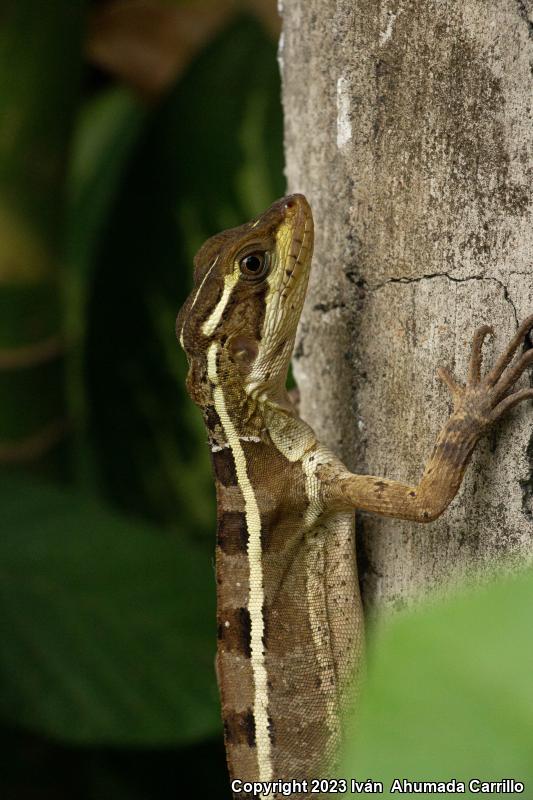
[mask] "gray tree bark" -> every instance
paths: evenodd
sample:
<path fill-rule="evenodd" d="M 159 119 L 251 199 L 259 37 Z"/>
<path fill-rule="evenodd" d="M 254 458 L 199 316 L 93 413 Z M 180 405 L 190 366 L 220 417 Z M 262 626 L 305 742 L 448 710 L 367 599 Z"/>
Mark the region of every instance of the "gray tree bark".
<path fill-rule="evenodd" d="M 533 4 L 532 0 L 283 0 L 280 56 L 286 129 L 287 178 L 290 191 L 303 191 L 313 206 L 317 231 L 314 266 L 295 351 L 294 368 L 302 399 L 301 414 L 354 471 L 416 482 L 450 408 L 448 393 L 434 377 L 437 365 L 447 365 L 464 378 L 473 331 L 482 323 L 494 324 L 497 338 L 485 347 L 486 363 L 501 351 L 523 317 L 533 312 L 533 115 L 532 110 Z M 459 495 L 442 518 L 426 526 L 361 514 L 358 544 L 364 602 L 372 608 L 396 607 L 459 576 L 487 574 L 500 560 L 513 567 L 533 561 L 533 408 L 523 404 L 479 444 Z"/>

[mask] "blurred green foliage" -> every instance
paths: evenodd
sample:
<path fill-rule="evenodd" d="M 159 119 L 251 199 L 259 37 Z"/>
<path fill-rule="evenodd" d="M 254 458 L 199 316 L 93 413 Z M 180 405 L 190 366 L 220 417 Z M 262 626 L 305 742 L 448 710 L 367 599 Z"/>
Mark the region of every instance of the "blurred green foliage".
<path fill-rule="evenodd" d="M 0 34 L 0 366 L 4 367 L 0 373 L 0 463 L 16 461 L 20 452 L 31 451 L 37 458 L 63 431 L 62 419 L 65 415 L 64 384 L 64 361 L 58 357 L 28 362 L 27 351 L 39 347 L 52 352 L 59 347 L 63 313 L 60 295 L 60 258 L 66 195 L 67 156 L 78 105 L 83 24 L 83 3 L 66 0 L 52 0 L 43 14 L 39 2 L 6 0 L 2 7 Z"/>
<path fill-rule="evenodd" d="M 110 212 L 95 260 L 87 320 L 87 397 L 92 443 L 107 493 L 117 502 L 146 514 L 160 522 L 175 526 L 177 507 L 191 534 L 206 535 L 212 545 L 213 494 L 201 418 L 185 395 L 186 363 L 176 344 L 174 330 L 176 312 L 190 290 L 191 266 L 194 253 L 210 234 L 251 218 L 283 192 L 281 115 L 278 77 L 272 44 L 254 21 L 243 18 L 210 45 L 144 126 Z"/>
<path fill-rule="evenodd" d="M 56 0 L 45 6 L 31 1 L 8 4 L 0 34 L 0 61 L 6 65 L 15 53 L 20 74 L 2 72 L 0 98 L 7 113 L 0 118 L 0 477 L 1 538 L 0 613 L 4 638 L 0 663 L 0 711 L 4 749 L 11 766 L 0 775 L 1 797 L 161 798 L 192 788 L 200 776 L 213 796 L 228 796 L 215 679 L 214 495 L 202 421 L 185 393 L 186 360 L 175 339 L 174 319 L 191 286 L 193 253 L 209 235 L 252 217 L 283 192 L 280 90 L 274 43 L 253 18 L 237 17 L 203 51 L 163 98 L 148 106 L 130 90 L 97 73 L 81 72 L 85 4 Z M 56 425 L 57 440 L 41 436 L 57 420 L 68 420 L 68 432 Z M 51 351 L 43 360 L 37 351 L 44 340 Z M 213 777 L 205 778 L 205 760 L 209 761 Z M 61 338 L 67 343 L 64 351 L 54 345 Z"/>
<path fill-rule="evenodd" d="M 4 632 L 0 661 L 1 685 L 10 689 L 0 695 L 0 712 L 5 719 L 71 742 L 153 746 L 189 743 L 217 732 L 218 718 L 212 655 L 215 613 L 211 563 L 180 537 L 162 536 L 150 527 L 105 510 L 75 492 L 40 484 L 29 486 L 23 479 L 4 478 L 0 486 L 0 506 L 5 527 L 0 542 L 0 559 L 2 564 L 0 626 Z"/>
<path fill-rule="evenodd" d="M 452 598 L 436 600 L 430 605 L 397 616 L 373 632 L 367 677 L 357 718 L 353 723 L 349 743 L 340 774 L 363 781 L 368 778 L 384 782 L 384 797 L 399 796 L 389 791 L 395 779 L 414 781 L 463 781 L 467 787 L 471 779 L 496 782 L 509 777 L 525 784 L 527 797 L 533 785 L 533 636 L 531 622 L 533 603 L 533 576 L 530 571 L 518 577 L 501 579 L 476 590 L 463 591 Z M 466 796 L 479 796 L 479 792 L 467 792 Z M 504 792 L 497 796 L 512 796 Z"/>

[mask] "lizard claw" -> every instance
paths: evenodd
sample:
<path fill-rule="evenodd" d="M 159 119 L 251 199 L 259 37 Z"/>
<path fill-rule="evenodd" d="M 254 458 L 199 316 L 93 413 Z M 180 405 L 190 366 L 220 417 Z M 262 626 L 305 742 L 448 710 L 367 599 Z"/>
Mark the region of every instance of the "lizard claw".
<path fill-rule="evenodd" d="M 525 336 L 533 327 L 533 314 L 522 322 L 507 348 L 501 355 L 491 370 L 482 379 L 480 375 L 481 359 L 480 355 L 482 342 L 489 329 L 486 325 L 475 333 L 469 379 L 463 401 L 463 407 L 483 422 L 484 426 L 490 425 L 512 408 L 525 400 L 533 399 L 533 388 L 521 389 L 509 394 L 524 371 L 533 364 L 533 350 L 528 350 L 519 357 L 511 367 L 508 367 L 523 341 Z"/>
<path fill-rule="evenodd" d="M 528 367 L 533 365 L 533 350 L 529 350 L 522 354 L 511 367 L 507 369 L 528 331 L 533 328 L 533 314 L 521 324 L 506 350 L 502 354 L 494 366 L 485 376 L 481 378 L 482 347 L 486 336 L 494 333 L 492 327 L 485 325 L 477 329 L 474 335 L 467 381 L 466 386 L 461 386 L 447 368 L 438 368 L 437 375 L 448 387 L 453 396 L 455 412 L 475 428 L 481 431 L 523 400 L 533 399 L 533 388 L 522 389 L 509 394 L 516 382 Z"/>
<path fill-rule="evenodd" d="M 436 372 L 438 379 L 445 383 L 453 396 L 454 400 L 462 395 L 464 388 L 457 381 L 449 369 L 445 367 L 438 367 Z"/>
<path fill-rule="evenodd" d="M 531 315 L 522 322 L 507 349 L 500 357 L 490 372 L 487 374 L 486 379 L 490 385 L 494 385 L 499 379 L 504 371 L 511 361 L 515 353 L 524 340 L 525 336 L 533 327 L 533 315 Z"/>
<path fill-rule="evenodd" d="M 533 350 L 527 350 L 520 358 L 498 381 L 493 387 L 494 399 L 499 400 L 506 395 L 507 391 L 511 389 L 515 383 L 525 370 L 529 366 L 533 363 Z"/>
<path fill-rule="evenodd" d="M 490 419 L 491 424 L 494 422 L 500 417 L 519 403 L 525 400 L 533 399 L 533 388 L 529 388 L 520 390 L 508 396 L 497 405 L 493 410 Z"/>
<path fill-rule="evenodd" d="M 533 350 L 529 350 L 523 353 L 509 369 L 508 368 L 519 347 L 523 342 L 526 335 L 533 327 L 533 314 L 523 321 L 509 345 L 486 376 L 483 382 L 491 399 L 492 408 L 489 417 L 491 423 L 495 421 L 505 413 L 521 402 L 533 398 L 533 388 L 522 389 L 510 394 L 508 394 L 520 377 L 529 366 L 533 364 Z"/>
<path fill-rule="evenodd" d="M 476 330 L 472 343 L 471 356 L 469 367 L 467 386 L 479 384 L 481 377 L 482 349 L 483 343 L 487 335 L 495 335 L 492 326 L 487 325 L 483 325 Z M 466 388 L 458 382 L 449 369 L 445 367 L 439 367 L 437 370 L 437 375 L 440 380 L 446 384 L 452 395 L 455 402 L 464 396 Z"/>
<path fill-rule="evenodd" d="M 494 329 L 488 325 L 483 325 L 476 330 L 472 344 L 471 356 L 469 368 L 468 383 L 470 384 L 479 383 L 481 378 L 482 346 L 487 335 L 494 335 Z"/>

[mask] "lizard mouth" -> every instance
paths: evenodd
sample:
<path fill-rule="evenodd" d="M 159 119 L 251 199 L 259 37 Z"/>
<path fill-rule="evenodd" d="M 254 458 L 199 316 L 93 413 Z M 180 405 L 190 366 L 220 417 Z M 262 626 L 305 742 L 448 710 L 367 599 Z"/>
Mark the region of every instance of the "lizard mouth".
<path fill-rule="evenodd" d="M 311 209 L 305 197 L 299 194 L 293 194 L 283 200 L 283 219 L 276 232 L 276 266 L 269 281 L 269 293 L 267 298 L 268 314 L 273 336 L 275 327 L 289 333 L 293 327 L 295 332 L 305 297 L 313 248 L 313 219 Z"/>
<path fill-rule="evenodd" d="M 313 247 L 313 219 L 310 206 L 303 195 L 295 194 L 282 199 L 273 209 L 281 218 L 274 232 L 275 246 L 274 266 L 267 280 L 268 288 L 265 300 L 265 315 L 258 353 L 248 378 L 248 392 L 254 396 L 269 394 L 271 389 L 278 391 L 284 382 L 292 351 L 298 323 L 306 293 Z"/>
<path fill-rule="evenodd" d="M 283 202 L 284 221 L 278 230 L 278 241 L 289 234 L 289 247 L 283 259 L 283 271 L 279 288 L 280 294 L 288 296 L 302 278 L 302 272 L 309 267 L 313 244 L 313 221 L 311 209 L 305 197 L 300 194 L 289 195 Z"/>

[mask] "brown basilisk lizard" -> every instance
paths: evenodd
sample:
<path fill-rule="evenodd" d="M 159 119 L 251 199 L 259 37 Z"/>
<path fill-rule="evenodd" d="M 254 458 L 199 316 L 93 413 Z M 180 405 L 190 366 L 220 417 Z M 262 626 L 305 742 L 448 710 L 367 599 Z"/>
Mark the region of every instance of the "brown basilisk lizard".
<path fill-rule="evenodd" d="M 454 498 L 477 440 L 506 410 L 533 396 L 533 389 L 510 390 L 533 358 L 530 350 L 511 363 L 533 321 L 533 315 L 522 324 L 507 349 L 488 373 L 481 376 L 481 348 L 490 328 L 484 325 L 474 335 L 467 385 L 460 384 L 445 367 L 438 374 L 452 393 L 454 410 L 441 431 L 419 484 L 415 486 L 372 476 L 351 474 L 335 455 L 319 443 L 310 427 L 299 417 L 284 388 L 299 318 L 305 296 L 313 247 L 312 211 L 302 194 L 281 199 L 256 220 L 208 239 L 195 258 L 194 289 L 177 318 L 177 334 L 189 359 L 188 392 L 202 410 L 208 432 L 217 492 L 217 529 L 216 568 L 218 615 L 217 673 L 221 697 L 227 758 L 232 781 L 310 780 L 328 773 L 341 741 L 341 715 L 350 698 L 350 681 L 362 657 L 363 619 L 356 572 L 353 509 L 424 522 L 436 519 Z"/>

